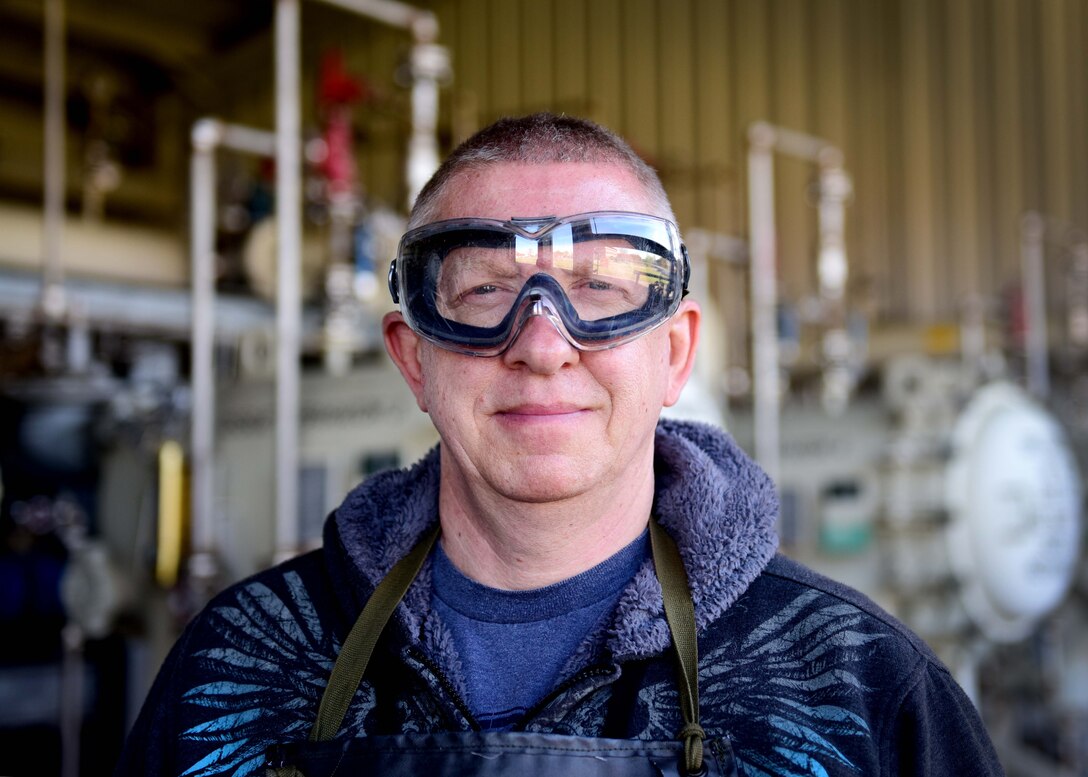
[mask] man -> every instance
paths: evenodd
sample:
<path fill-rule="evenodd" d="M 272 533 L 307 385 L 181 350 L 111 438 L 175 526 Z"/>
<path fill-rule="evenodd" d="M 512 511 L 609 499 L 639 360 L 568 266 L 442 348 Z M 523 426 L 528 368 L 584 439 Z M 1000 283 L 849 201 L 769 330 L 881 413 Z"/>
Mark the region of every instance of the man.
<path fill-rule="evenodd" d="M 383 319 L 386 349 L 441 435 L 441 445 L 413 468 L 377 475 L 357 488 L 327 522 L 324 549 L 274 568 L 219 595 L 184 633 L 157 680 L 130 741 L 120 774 L 258 774 L 267 762 L 285 774 L 428 773 L 700 773 L 756 775 L 1001 774 L 991 743 L 968 700 L 924 643 L 862 596 L 775 555 L 776 500 L 771 482 L 719 429 L 659 419 L 660 410 L 676 401 L 692 367 L 701 314 L 686 294 L 688 263 L 664 192 L 655 174 L 618 137 L 587 121 L 544 114 L 498 122 L 457 148 L 421 194 L 391 273 L 390 287 L 401 308 Z"/>

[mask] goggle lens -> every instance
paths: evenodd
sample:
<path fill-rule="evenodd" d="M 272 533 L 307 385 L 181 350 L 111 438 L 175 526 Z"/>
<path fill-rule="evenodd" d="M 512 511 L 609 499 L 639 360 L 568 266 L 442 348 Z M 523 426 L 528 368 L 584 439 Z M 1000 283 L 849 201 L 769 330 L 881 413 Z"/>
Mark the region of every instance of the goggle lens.
<path fill-rule="evenodd" d="M 668 221 L 647 215 L 626 213 L 590 213 L 558 219 L 500 221 L 465 219 L 434 223 L 408 233 L 402 240 L 391 278 L 391 289 L 409 325 L 422 336 L 452 350 L 481 355 L 501 353 L 516 336 L 521 321 L 515 314 L 529 298 L 547 297 L 565 329 L 564 335 L 579 349 L 610 348 L 644 333 L 672 315 L 685 291 L 687 268 L 676 227 Z"/>

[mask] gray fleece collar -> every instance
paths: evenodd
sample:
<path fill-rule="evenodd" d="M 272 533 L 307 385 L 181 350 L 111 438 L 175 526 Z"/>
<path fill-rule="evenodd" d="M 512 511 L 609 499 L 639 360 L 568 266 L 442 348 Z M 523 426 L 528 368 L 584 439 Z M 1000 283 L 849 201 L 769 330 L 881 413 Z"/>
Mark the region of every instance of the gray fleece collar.
<path fill-rule="evenodd" d="M 719 428 L 699 423 L 663 419 L 658 425 L 655 444 L 656 492 L 654 510 L 661 524 L 676 541 L 687 572 L 700 631 L 716 619 L 749 587 L 773 556 L 778 546 L 774 528 L 778 507 L 775 490 L 768 476 Z M 356 571 L 373 587 L 438 518 L 439 455 L 437 447 L 410 469 L 384 472 L 367 480 L 351 492 L 330 520 Z M 616 660 L 647 657 L 663 652 L 670 642 L 663 614 L 660 587 L 649 560 L 637 573 L 621 597 L 613 623 L 606 636 L 606 646 Z M 430 607 L 430 565 L 428 561 L 397 613 L 410 639 L 421 639 L 428 651 L 449 651 L 448 635 L 435 626 Z"/>

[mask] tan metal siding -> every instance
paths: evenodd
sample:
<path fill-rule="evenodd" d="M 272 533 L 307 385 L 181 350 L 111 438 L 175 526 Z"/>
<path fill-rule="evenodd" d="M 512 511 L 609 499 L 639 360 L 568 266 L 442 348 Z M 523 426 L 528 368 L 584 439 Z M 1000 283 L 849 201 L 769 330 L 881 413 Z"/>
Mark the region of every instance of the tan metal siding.
<path fill-rule="evenodd" d="M 993 0 L 993 50 L 1001 53 L 994 58 L 992 71 L 994 76 L 993 96 L 989 107 L 991 133 L 995 152 L 990 161 L 993 170 L 994 188 L 995 272 L 1000 278 L 1014 273 L 1018 263 L 1018 220 L 1025 203 L 1025 161 L 1023 78 L 1024 47 L 1021 41 L 1020 0 Z"/>
<path fill-rule="evenodd" d="M 695 135 L 693 156 L 696 187 L 696 211 L 692 217 L 694 222 L 710 230 L 735 233 L 740 229 L 730 214 L 730 207 L 736 202 L 736 171 L 732 153 L 737 130 L 733 117 L 729 79 L 731 47 L 723 43 L 728 40 L 731 22 L 727 5 L 719 0 L 695 0 L 693 9 L 692 38 L 687 43 L 691 50 L 694 64 L 692 83 L 694 98 L 694 114 L 690 119 Z"/>
<path fill-rule="evenodd" d="M 589 105 L 590 116 L 598 122 L 618 130 L 623 126 L 622 53 L 626 43 L 621 26 L 621 0 L 597 0 L 588 4 L 587 13 L 587 25 Z"/>
<path fill-rule="evenodd" d="M 1018 223 L 1025 209 L 1039 209 L 1088 228 L 1088 78 L 1081 53 L 1088 49 L 1088 9 L 1082 0 L 453 0 L 433 0 L 454 58 L 455 81 L 449 92 L 452 139 L 503 114 L 549 109 L 585 114 L 621 132 L 660 170 L 682 224 L 746 237 L 745 132 L 752 120 L 767 120 L 828 139 L 842 147 L 855 182 L 855 199 L 848 213 L 849 254 L 856 300 L 872 294 L 882 320 L 939 321 L 956 317 L 966 296 L 998 294 L 1018 280 Z M 811 204 L 811 166 L 780 157 L 776 180 L 783 292 L 795 301 L 815 288 L 815 214 Z"/>
<path fill-rule="evenodd" d="M 792 225 L 789 230 L 779 230 L 778 244 L 782 294 L 788 298 L 797 299 L 815 288 L 814 253 L 815 235 L 810 187 L 814 172 L 810 163 L 781 156 L 776 162 L 779 210 L 777 216 L 781 223 Z M 812 126 L 809 74 L 811 66 L 809 54 L 814 42 L 806 33 L 808 8 L 804 0 L 775 0 L 773 10 L 778 22 L 772 29 L 771 49 L 773 65 L 773 112 L 775 123 L 794 128 Z"/>

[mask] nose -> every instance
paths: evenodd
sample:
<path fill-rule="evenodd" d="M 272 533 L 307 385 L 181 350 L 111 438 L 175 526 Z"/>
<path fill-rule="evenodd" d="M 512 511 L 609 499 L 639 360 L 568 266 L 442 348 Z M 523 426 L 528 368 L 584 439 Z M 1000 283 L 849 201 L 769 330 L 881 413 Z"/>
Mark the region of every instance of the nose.
<path fill-rule="evenodd" d="M 580 358 L 580 351 L 571 345 L 546 314 L 537 313 L 529 316 L 510 346 L 501 357 L 506 365 L 513 368 L 524 367 L 535 373 L 550 374 L 558 371 L 566 366 L 577 364 Z"/>

